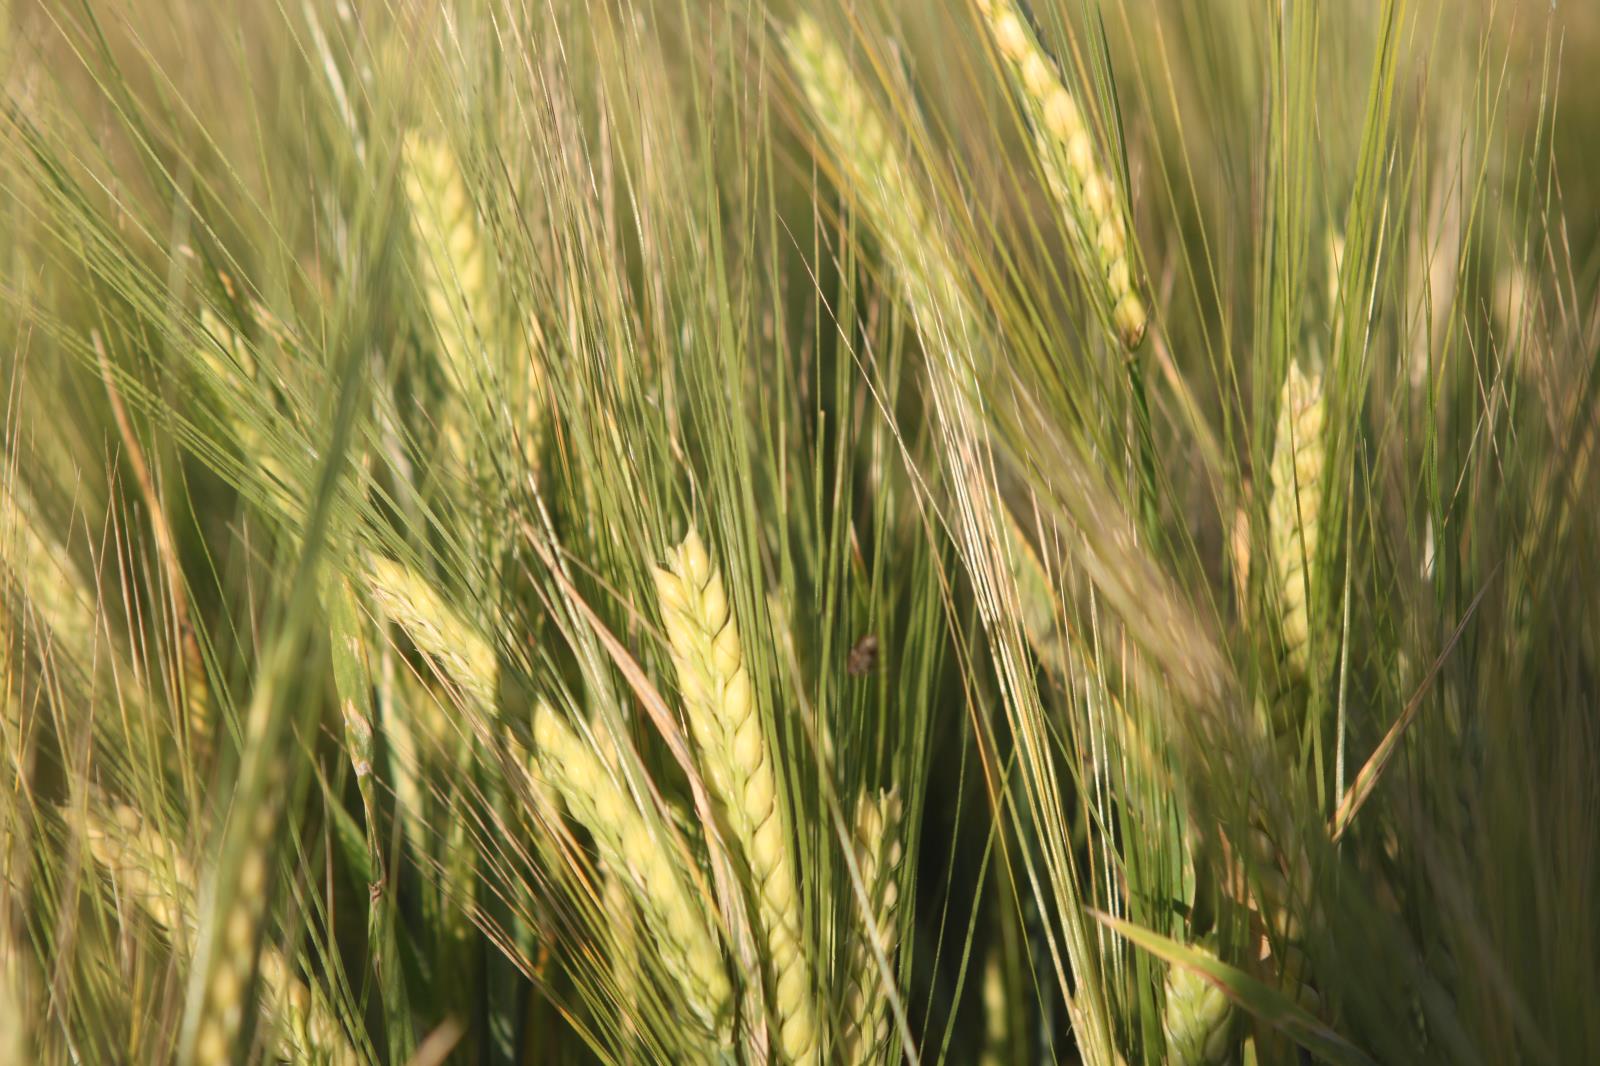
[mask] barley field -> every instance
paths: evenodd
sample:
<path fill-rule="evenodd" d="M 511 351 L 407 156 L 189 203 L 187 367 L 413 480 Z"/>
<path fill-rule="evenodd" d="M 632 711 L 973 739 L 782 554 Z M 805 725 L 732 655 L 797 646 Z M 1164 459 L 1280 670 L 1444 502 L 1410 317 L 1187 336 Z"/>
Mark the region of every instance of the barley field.
<path fill-rule="evenodd" d="M 0 1065 L 152 1063 L 1145 1066 L 1600 1062 L 1600 9 L 1543 0 L 0 0 Z"/>

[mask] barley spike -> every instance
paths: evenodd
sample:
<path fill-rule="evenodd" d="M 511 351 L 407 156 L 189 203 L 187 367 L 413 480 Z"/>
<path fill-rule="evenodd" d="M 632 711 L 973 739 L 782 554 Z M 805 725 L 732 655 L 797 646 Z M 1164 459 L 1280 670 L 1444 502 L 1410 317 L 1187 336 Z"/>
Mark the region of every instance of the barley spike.
<path fill-rule="evenodd" d="M 445 679 L 456 687 L 482 711 L 494 708 L 498 683 L 498 668 L 494 648 L 478 628 L 445 601 L 430 581 L 408 566 L 384 557 L 372 556 L 367 567 L 367 589 L 373 600 L 406 634 L 419 651 L 430 659 Z"/>
<path fill-rule="evenodd" d="M 193 953 L 198 873 L 176 847 L 148 825 L 136 809 L 117 804 L 109 818 L 90 810 L 85 833 L 90 852 L 125 897 L 137 905 L 186 953 Z M 281 952 L 269 947 L 259 953 L 260 1004 L 273 1022 L 278 1054 L 292 1061 L 315 1061 L 337 1066 L 352 1066 L 362 1060 L 350 1044 L 332 1006 L 320 992 L 305 986 Z M 244 965 L 260 918 L 260 907 L 244 894 L 254 888 L 254 899 L 265 900 L 265 863 L 247 858 L 241 874 L 241 898 L 222 931 L 228 945 L 208 990 L 220 1012 L 202 1032 L 195 1054 L 199 1062 L 227 1062 L 231 1040 L 227 1020 L 235 1030 L 242 1015 L 242 995 L 250 974 Z M 270 807 L 262 809 L 267 820 L 272 818 Z"/>
<path fill-rule="evenodd" d="M 1167 1062 L 1172 1066 L 1219 1066 L 1228 1061 L 1232 1042 L 1233 1006 L 1222 989 L 1202 973 L 1183 966 L 1173 965 L 1168 968 L 1165 984 L 1165 1005 L 1162 1021 L 1167 1053 Z"/>
<path fill-rule="evenodd" d="M 1297 675 L 1304 676 L 1307 670 L 1312 597 L 1315 591 L 1324 455 L 1323 436 L 1325 409 L 1320 371 L 1304 372 L 1292 361 L 1281 395 L 1271 468 L 1272 492 L 1269 507 L 1269 532 L 1280 597 L 1282 633 L 1290 665 Z"/>
<path fill-rule="evenodd" d="M 680 982 L 691 1014 L 721 1043 L 731 1039 L 732 990 L 706 909 L 698 902 L 672 854 L 640 810 L 631 794 L 593 746 L 580 737 L 548 704 L 540 702 L 534 714 L 535 781 L 563 799 L 572 816 L 593 834 L 607 870 L 622 876 L 641 910 L 649 919 L 638 932 L 654 932 L 660 940 L 666 971 Z"/>
<path fill-rule="evenodd" d="M 779 1049 L 787 1062 L 808 1065 L 818 1061 L 819 1037 L 810 970 L 801 939 L 800 903 L 789 839 L 789 822 L 726 590 L 699 535 L 691 529 L 681 544 L 669 554 L 668 566 L 655 572 L 663 618 L 690 725 L 710 783 L 742 849 L 753 880 L 759 918 L 766 940 Z"/>
<path fill-rule="evenodd" d="M 1148 314 L 1135 286 L 1124 199 L 1098 159 L 1092 133 L 1079 106 L 1013 0 L 975 0 L 1027 112 L 1050 191 L 1072 224 L 1072 229 L 1097 263 L 1099 276 L 1093 279 L 1123 346 L 1130 352 L 1140 347 L 1148 325 Z"/>
<path fill-rule="evenodd" d="M 471 394 L 478 374 L 475 355 L 492 327 L 486 258 L 472 201 L 469 196 L 455 154 L 443 139 L 414 130 L 403 144 L 404 183 L 411 214 L 412 232 L 417 244 L 421 286 L 440 348 L 441 361 L 458 396 Z"/>
<path fill-rule="evenodd" d="M 899 893 L 898 872 L 903 852 L 900 836 L 901 806 L 897 790 L 862 795 L 855 814 L 854 845 L 858 869 L 872 909 L 850 925 L 853 934 L 847 944 L 847 997 L 842 1038 L 843 1062 L 865 1066 L 878 1061 L 889 1043 L 891 1019 L 882 977 L 872 946 L 874 942 L 892 967 L 897 939 L 896 915 Z"/>

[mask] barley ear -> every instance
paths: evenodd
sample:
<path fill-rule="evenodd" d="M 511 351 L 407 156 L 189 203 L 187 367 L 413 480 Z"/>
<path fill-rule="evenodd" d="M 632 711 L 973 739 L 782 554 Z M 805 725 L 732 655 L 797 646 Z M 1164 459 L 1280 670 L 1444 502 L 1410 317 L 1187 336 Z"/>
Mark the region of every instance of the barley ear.
<path fill-rule="evenodd" d="M 1228 547 L 1237 608 L 1241 620 L 1245 625 L 1249 624 L 1248 598 L 1252 561 L 1250 513 L 1249 507 L 1251 492 L 1250 483 L 1246 480 L 1241 491 L 1241 502 L 1235 509 L 1231 525 Z"/>
<path fill-rule="evenodd" d="M 673 854 L 641 811 L 634 798 L 591 744 L 582 739 L 549 705 L 541 702 L 534 711 L 535 783 L 562 799 L 573 817 L 592 833 L 606 868 L 621 877 L 647 920 L 637 928 L 641 941 L 652 933 L 657 939 L 666 975 L 678 981 L 687 1009 L 721 1047 L 731 1042 L 732 989 L 709 915 L 688 882 Z"/>
<path fill-rule="evenodd" d="M 1312 600 L 1315 588 L 1325 451 L 1323 438 L 1325 410 L 1321 373 L 1317 371 L 1303 372 L 1293 360 L 1281 394 L 1271 468 L 1272 490 L 1269 505 L 1269 533 L 1281 607 L 1281 628 L 1289 664 L 1296 675 L 1304 676 L 1307 670 Z"/>
<path fill-rule="evenodd" d="M 1070 661 L 1068 646 L 1056 617 L 1056 592 L 1045 567 L 1010 507 L 1002 503 L 998 509 L 1007 554 L 1008 566 L 1015 584 L 1019 617 L 1025 637 L 1042 663 L 1058 677 L 1069 677 Z"/>
<path fill-rule="evenodd" d="M 480 712 L 489 712 L 495 705 L 498 682 L 498 665 L 493 647 L 478 627 L 451 606 L 430 582 L 418 572 L 394 560 L 375 555 L 370 558 L 366 570 L 366 587 L 375 604 L 404 631 L 415 647 L 429 659 L 441 675 L 440 679 L 456 687 Z"/>
<path fill-rule="evenodd" d="M 201 305 L 198 316 L 199 326 L 206 337 L 192 351 L 196 362 L 204 371 L 204 380 L 219 402 L 221 418 L 247 462 L 241 480 L 253 482 L 260 493 L 260 501 L 276 518 L 285 519 L 298 514 L 302 508 L 292 489 L 299 483 L 270 440 L 261 431 L 251 412 L 263 388 L 258 382 L 259 366 L 245 338 L 208 305 Z"/>
<path fill-rule="evenodd" d="M 177 945 L 180 953 L 193 955 L 198 877 L 192 865 L 133 808 L 118 804 L 109 818 L 90 809 L 84 834 L 94 859 L 116 885 L 119 893 L 142 909 Z M 275 1052 L 290 1061 L 327 1063 L 331 1066 L 352 1066 L 361 1061 L 327 999 L 298 979 L 286 957 L 269 946 L 260 952 L 258 996 L 262 1008 L 274 1025 Z M 244 955 L 229 955 L 233 965 L 219 965 L 210 989 L 237 1027 L 237 1015 L 242 1014 L 244 978 L 239 964 Z M 254 921 L 247 907 L 232 914 L 224 931 L 232 953 L 235 940 L 253 938 Z M 197 1061 L 227 1061 L 226 1047 L 218 1057 L 217 1039 L 226 1039 L 226 1025 L 219 1024 L 196 1050 Z M 254 867 L 247 858 L 240 890 L 255 886 L 264 889 L 264 864 Z"/>
<path fill-rule="evenodd" d="M 1218 985 L 1203 974 L 1191 968 L 1174 964 L 1169 966 L 1165 982 L 1165 1004 L 1162 1020 L 1168 1063 L 1172 1066 L 1219 1066 L 1230 1061 L 1234 1015 L 1232 1003 Z"/>
<path fill-rule="evenodd" d="M 256 970 L 260 948 L 260 937 L 270 890 L 269 843 L 277 829 L 278 814 L 276 801 L 262 802 L 252 816 L 250 837 L 239 864 L 234 896 L 220 927 L 220 949 L 214 951 L 196 1031 L 194 1062 L 201 1066 L 217 1066 L 232 1061 L 237 1052 L 244 1006 L 244 994 Z"/>
<path fill-rule="evenodd" d="M 901 806 L 897 790 L 862 796 L 857 807 L 853 841 L 858 869 L 872 909 L 850 925 L 852 934 L 847 944 L 847 996 L 841 1045 L 843 1063 L 865 1065 L 879 1061 L 889 1043 L 891 1021 L 885 989 L 873 945 L 893 967 L 897 939 L 898 872 L 903 853 L 900 834 Z"/>
<path fill-rule="evenodd" d="M 481 372 L 476 355 L 493 326 L 486 257 L 473 204 L 469 196 L 455 155 L 444 139 L 415 131 L 407 136 L 402 147 L 404 182 L 417 249 L 421 289 L 438 340 L 440 359 L 457 395 L 472 395 Z"/>
<path fill-rule="evenodd" d="M 667 568 L 656 570 L 657 590 L 682 698 L 708 781 L 745 855 L 757 904 L 757 915 L 765 937 L 779 1049 L 789 1063 L 808 1064 L 818 1060 L 819 1036 L 811 971 L 801 938 L 802 918 L 790 841 L 787 805 L 782 797 L 728 597 L 701 538 L 692 528 L 680 545 L 670 553 Z"/>
<path fill-rule="evenodd" d="M 872 97 L 854 75 L 842 50 L 809 15 L 798 16 L 784 43 L 800 85 L 822 131 L 836 155 L 851 188 L 861 199 L 866 212 L 897 271 L 907 304 L 918 317 L 941 314 L 957 332 L 971 331 L 971 310 L 959 301 L 947 251 L 928 238 L 928 208 L 909 166 L 895 144 Z"/>
<path fill-rule="evenodd" d="M 74 567 L 69 550 L 48 532 L 32 497 L 16 477 L 10 476 L 0 486 L 5 536 L 0 543 L 0 557 L 25 596 L 34 616 L 50 630 L 52 644 L 57 643 L 85 669 L 95 661 L 101 623 L 97 601 Z"/>
<path fill-rule="evenodd" d="M 1099 272 L 1089 279 L 1125 348 L 1131 352 L 1140 346 L 1148 326 L 1148 314 L 1136 286 L 1125 199 L 1099 160 L 1093 134 L 1080 107 L 1013 0 L 976 0 L 977 8 L 1001 56 L 1034 130 L 1035 142 L 1050 191 L 1069 220 L 1071 229 Z"/>

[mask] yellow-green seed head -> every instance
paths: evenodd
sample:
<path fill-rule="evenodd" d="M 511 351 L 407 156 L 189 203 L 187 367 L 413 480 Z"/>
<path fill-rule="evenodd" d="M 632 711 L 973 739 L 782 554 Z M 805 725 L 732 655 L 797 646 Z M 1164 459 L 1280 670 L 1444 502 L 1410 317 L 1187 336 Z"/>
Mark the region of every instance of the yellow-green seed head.
<path fill-rule="evenodd" d="M 1312 599 L 1316 588 L 1323 468 L 1325 451 L 1323 438 L 1325 414 L 1321 374 L 1315 371 L 1306 374 L 1292 361 L 1280 400 L 1271 470 L 1272 492 L 1269 504 L 1269 533 L 1281 607 L 1280 615 L 1282 634 L 1291 668 L 1302 676 L 1307 669 Z"/>
<path fill-rule="evenodd" d="M 789 820 L 780 793 L 754 691 L 725 585 L 698 533 L 691 529 L 682 543 L 668 553 L 668 568 L 655 571 L 659 602 L 686 713 L 713 801 L 726 815 L 749 868 L 757 904 L 756 916 L 765 937 L 779 1050 L 788 1063 L 810 1063 L 817 1059 L 819 1040 L 810 969 L 801 947 L 802 920 L 788 833 Z"/>
<path fill-rule="evenodd" d="M 453 151 L 445 140 L 415 130 L 406 137 L 402 150 L 404 185 L 411 212 L 413 234 L 417 242 L 423 291 L 448 365 L 458 373 L 467 367 L 470 353 L 487 325 L 487 272 L 475 214 Z"/>
<path fill-rule="evenodd" d="M 1220 1066 L 1229 1061 L 1233 1043 L 1233 1005 L 1218 985 L 1203 974 L 1185 967 L 1174 965 L 1169 968 L 1165 984 L 1165 1005 L 1162 1022 L 1166 1043 L 1167 1061 L 1171 1066 Z"/>
<path fill-rule="evenodd" d="M 665 974 L 679 982 L 687 1009 L 719 1045 L 726 1041 L 731 1030 L 732 988 L 726 974 L 714 928 L 674 856 L 610 765 L 549 706 L 541 702 L 534 713 L 535 767 L 539 783 L 563 800 L 573 817 L 592 832 L 605 866 L 623 880 L 646 920 L 641 932 L 656 935 Z"/>
<path fill-rule="evenodd" d="M 873 946 L 893 965 L 896 942 L 896 914 L 899 884 L 897 875 L 902 855 L 899 794 L 895 791 L 864 795 L 858 800 L 853 844 L 858 869 L 871 909 L 864 915 L 853 905 L 851 931 L 847 944 L 847 987 L 844 1024 L 840 1040 L 843 1062 L 863 1065 L 880 1061 L 891 1037 L 888 999 Z"/>
<path fill-rule="evenodd" d="M 379 556 L 372 556 L 367 567 L 367 590 L 373 601 L 437 667 L 444 679 L 457 687 L 472 705 L 481 710 L 494 708 L 498 684 L 498 668 L 495 651 L 480 629 L 453 607 L 423 575 L 402 563 Z"/>
<path fill-rule="evenodd" d="M 1081 238 L 1092 276 L 1088 280 L 1121 343 L 1129 352 L 1141 345 L 1149 320 L 1128 259 L 1126 210 L 1102 164 L 1093 137 L 1079 105 L 1012 0 L 977 0 L 976 4 L 1034 128 L 1036 145 L 1047 185 L 1066 216 L 1069 230 Z"/>

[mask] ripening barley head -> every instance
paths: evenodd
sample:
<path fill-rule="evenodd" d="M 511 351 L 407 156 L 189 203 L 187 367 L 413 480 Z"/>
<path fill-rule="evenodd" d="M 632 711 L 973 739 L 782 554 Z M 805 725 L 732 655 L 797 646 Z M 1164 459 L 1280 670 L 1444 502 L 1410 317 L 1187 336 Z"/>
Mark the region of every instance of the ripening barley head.
<path fill-rule="evenodd" d="M 1162 1021 L 1168 1063 L 1172 1066 L 1219 1066 L 1232 1061 L 1234 1017 L 1233 1003 L 1217 983 L 1198 970 L 1172 963 L 1167 970 Z"/>
<path fill-rule="evenodd" d="M 659 946 L 665 976 L 676 981 L 687 1010 L 719 1047 L 728 1043 L 731 1035 L 732 991 L 712 918 L 681 870 L 677 859 L 618 777 L 622 768 L 609 764 L 591 744 L 568 725 L 550 705 L 541 701 L 534 712 L 535 780 L 564 802 L 572 816 L 592 832 L 607 870 L 624 883 L 646 920 L 636 931 L 643 938 L 653 938 Z"/>
<path fill-rule="evenodd" d="M 1281 629 L 1288 660 L 1295 674 L 1302 675 L 1307 671 L 1321 519 L 1325 408 L 1321 371 L 1304 371 L 1292 360 L 1280 397 L 1271 467 L 1272 489 L 1269 501 L 1270 548 L 1278 587 Z"/>
<path fill-rule="evenodd" d="M 856 862 L 869 906 L 864 913 L 852 891 L 846 939 L 846 1001 L 840 1041 L 842 1062 L 864 1066 L 881 1061 L 891 1039 L 889 1001 L 877 956 L 880 952 L 893 972 L 898 929 L 899 876 L 903 850 L 901 838 L 901 806 L 898 790 L 863 793 L 858 800 L 855 820 L 854 843 Z"/>
<path fill-rule="evenodd" d="M 1126 201 L 1111 171 L 1102 162 L 1105 154 L 1079 104 L 1014 0 L 976 0 L 978 9 L 1006 68 L 1007 76 L 1027 116 L 1049 190 L 1063 212 L 1088 274 L 1085 280 L 1102 314 L 1107 316 L 1120 343 L 1130 352 L 1140 347 L 1148 326 L 1148 314 L 1136 282 L 1137 255 L 1130 245 Z"/>
<path fill-rule="evenodd" d="M 702 539 L 692 528 L 681 543 L 669 552 L 667 566 L 655 570 L 658 597 L 685 708 L 708 783 L 733 828 L 751 878 L 757 918 L 764 934 L 778 1049 L 791 1064 L 816 1062 L 820 1042 L 810 964 L 802 939 L 803 921 L 790 833 L 791 824 L 726 589 Z"/>
<path fill-rule="evenodd" d="M 473 395 L 481 371 L 476 355 L 493 327 L 487 259 L 475 210 L 453 150 L 443 137 L 414 130 L 406 137 L 402 149 L 404 183 L 418 255 L 421 288 L 448 379 L 458 395 Z"/>

